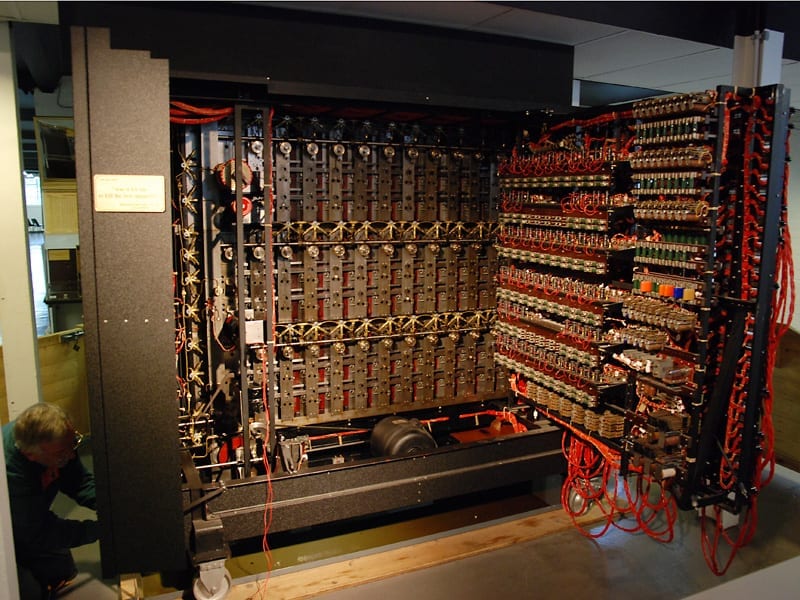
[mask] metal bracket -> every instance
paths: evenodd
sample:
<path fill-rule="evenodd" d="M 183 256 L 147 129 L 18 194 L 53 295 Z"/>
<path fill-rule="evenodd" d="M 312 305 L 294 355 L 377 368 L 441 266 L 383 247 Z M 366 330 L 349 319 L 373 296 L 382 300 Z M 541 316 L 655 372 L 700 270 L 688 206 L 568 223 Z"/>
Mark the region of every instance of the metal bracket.
<path fill-rule="evenodd" d="M 229 552 L 228 547 L 224 540 L 223 528 L 223 524 L 221 519 L 217 517 L 211 517 L 206 519 L 194 519 L 192 522 L 192 530 L 193 552 L 192 560 L 195 565 L 200 565 L 202 572 L 204 564 L 221 561 L 224 567 L 224 560 L 228 558 Z"/>
<path fill-rule="evenodd" d="M 205 493 L 202 497 L 198 498 L 182 508 L 185 515 L 196 508 L 205 504 L 214 498 L 222 494 L 227 489 L 223 481 L 220 481 L 220 487 L 214 489 Z"/>
<path fill-rule="evenodd" d="M 279 443 L 283 466 L 286 471 L 291 474 L 297 473 L 308 460 L 308 456 L 307 452 L 310 445 L 309 436 L 300 436 L 289 440 L 281 440 Z"/>

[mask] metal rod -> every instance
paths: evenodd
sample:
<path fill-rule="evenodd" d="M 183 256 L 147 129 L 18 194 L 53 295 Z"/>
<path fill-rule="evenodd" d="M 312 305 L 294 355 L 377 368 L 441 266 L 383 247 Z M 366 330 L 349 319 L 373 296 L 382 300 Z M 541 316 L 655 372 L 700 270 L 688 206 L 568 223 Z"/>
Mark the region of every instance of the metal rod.
<path fill-rule="evenodd" d="M 265 313 L 265 339 L 268 365 L 267 366 L 266 399 L 268 410 L 268 438 L 265 442 L 263 451 L 274 455 L 273 448 L 277 446 L 276 425 L 276 420 L 278 416 L 278 400 L 274 383 L 277 379 L 276 370 L 275 328 L 277 320 L 277 309 L 274 271 L 275 267 L 275 259 L 273 245 L 267 241 L 272 240 L 274 212 L 273 201 L 273 177 L 271 108 L 265 107 L 263 111 L 263 151 L 265 203 L 264 243 L 266 272 L 265 290 L 267 309 Z"/>
<path fill-rule="evenodd" d="M 249 422 L 249 398 L 248 394 L 249 384 L 246 365 L 247 349 L 245 328 L 246 320 L 246 288 L 245 269 L 244 226 L 242 162 L 243 158 L 242 147 L 242 128 L 243 124 L 242 113 L 243 107 L 236 104 L 234 112 L 234 167 L 232 175 L 232 180 L 235 187 L 235 226 L 236 253 L 237 317 L 240 330 L 239 337 L 239 398 L 241 421 L 244 425 Z M 244 471 L 247 475 L 250 470 L 250 461 L 249 452 L 250 444 L 248 426 L 242 426 L 242 437 L 244 453 Z"/>
<path fill-rule="evenodd" d="M 240 466 L 244 464 L 243 461 L 230 461 L 222 463 L 217 463 L 206 465 L 196 466 L 195 469 L 199 471 L 200 470 L 219 468 L 230 466 Z"/>

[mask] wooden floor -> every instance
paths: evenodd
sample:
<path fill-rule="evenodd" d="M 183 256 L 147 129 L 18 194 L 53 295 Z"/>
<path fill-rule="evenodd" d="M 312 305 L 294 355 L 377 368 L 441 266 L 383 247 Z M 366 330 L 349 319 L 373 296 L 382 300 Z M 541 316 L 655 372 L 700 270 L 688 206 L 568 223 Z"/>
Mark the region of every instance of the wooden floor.
<path fill-rule="evenodd" d="M 730 583 L 724 595 L 706 594 L 703 599 L 752 597 L 738 593 L 742 579 L 800 555 L 800 474 L 779 466 L 774 479 L 759 495 L 759 525 L 754 539 L 738 553 L 725 576 L 716 577 L 705 564 L 699 519 L 693 511 L 680 511 L 675 528 L 675 539 L 666 544 L 612 527 L 601 539 L 593 540 L 578 534 L 561 510 L 542 510 L 458 530 L 348 555 L 277 569 L 267 581 L 263 573 L 235 580 L 226 599 L 291 600 L 311 597 L 320 600 L 449 600 L 453 598 L 572 598 L 576 600 L 596 600 L 600 598 L 646 598 L 650 600 L 677 600 Z M 788 583 L 771 577 L 758 596 L 762 600 L 780 600 L 797 597 L 795 570 L 789 572 Z M 147 594 L 146 587 L 131 580 L 126 582 L 119 597 L 131 600 L 143 596 L 149 600 L 176 600 L 190 597 L 177 590 L 163 595 Z M 101 598 L 87 587 L 68 596 L 69 600 L 97 600 Z"/>
<path fill-rule="evenodd" d="M 267 566 L 267 560 L 260 548 L 247 550 L 237 547 L 232 558 L 225 563 L 235 582 L 263 581 L 265 572 L 273 570 L 281 574 L 314 566 L 337 563 L 346 555 L 348 565 L 353 557 L 383 555 L 383 549 L 417 547 L 418 542 L 446 537 L 469 530 L 482 529 L 484 525 L 502 523 L 528 515 L 532 516 L 552 512 L 559 522 L 564 518 L 559 503 L 561 479 L 556 474 L 527 485 L 521 485 L 447 500 L 422 507 L 375 517 L 366 517 L 353 522 L 314 527 L 308 530 L 270 536 L 270 552 L 271 570 Z M 138 586 L 144 598 L 178 598 L 176 592 L 191 585 L 191 581 L 177 582 L 165 582 L 158 573 L 145 576 L 137 583 L 137 575 L 131 575 L 125 583 L 126 598 L 137 598 L 133 590 Z M 292 578 L 283 580 L 284 575 L 270 577 L 270 598 L 281 598 L 274 595 L 273 585 L 275 581 L 291 582 Z M 411 569 L 410 563 L 401 560 L 402 566 Z M 448 555 L 447 560 L 455 560 L 456 556 Z M 544 516 L 543 520 L 551 520 L 554 516 Z M 296 597 L 289 592 L 288 598 Z M 331 589 L 330 582 L 325 589 Z M 385 566 L 395 564 L 390 561 Z M 289 586 L 293 583 L 280 583 Z"/>
<path fill-rule="evenodd" d="M 268 597 L 275 600 L 302 600 L 316 597 L 320 594 L 364 584 L 470 557 L 519 544 L 573 528 L 573 523 L 564 511 L 557 508 L 550 508 L 542 512 L 523 518 L 478 528 L 417 543 L 324 565 L 273 576 L 267 580 L 262 577 L 252 581 L 235 585 L 225 600 L 243 600 L 258 598 L 262 589 L 268 588 Z M 591 513 L 581 518 L 582 523 L 591 523 L 599 518 L 599 514 Z"/>

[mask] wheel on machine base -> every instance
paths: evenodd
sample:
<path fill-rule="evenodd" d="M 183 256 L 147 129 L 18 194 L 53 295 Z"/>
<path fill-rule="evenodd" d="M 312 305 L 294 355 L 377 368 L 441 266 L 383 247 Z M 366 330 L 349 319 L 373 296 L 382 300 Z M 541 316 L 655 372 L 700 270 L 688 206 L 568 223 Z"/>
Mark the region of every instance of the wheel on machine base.
<path fill-rule="evenodd" d="M 592 505 L 592 501 L 587 499 L 581 495 L 579 491 L 575 489 L 571 489 L 568 493 L 567 502 L 567 507 L 572 515 L 577 516 L 581 516 L 587 513 L 590 509 Z"/>
<path fill-rule="evenodd" d="M 192 590 L 195 600 L 222 600 L 229 592 L 232 584 L 232 580 L 228 570 L 224 569 L 223 576 L 218 584 L 213 590 L 209 590 L 199 576 L 194 579 Z"/>

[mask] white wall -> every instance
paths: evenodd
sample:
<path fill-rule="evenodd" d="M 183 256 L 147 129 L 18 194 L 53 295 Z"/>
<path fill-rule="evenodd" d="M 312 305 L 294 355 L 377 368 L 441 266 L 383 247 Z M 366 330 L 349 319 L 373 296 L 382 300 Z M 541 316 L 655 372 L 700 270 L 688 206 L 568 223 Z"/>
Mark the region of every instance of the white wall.
<path fill-rule="evenodd" d="M 28 250 L 27 226 L 22 177 L 22 168 L 16 100 L 17 89 L 9 23 L 3 19 L 26 17 L 42 22 L 57 22 L 57 2 L 20 3 L 3 1 L 0 5 L 0 91 L 0 163 L 6 167 L 0 197 L 0 254 L 3 258 L 3 267 L 0 271 L 0 332 L 4 346 L 4 363 L 9 416 L 13 419 L 26 407 L 39 401 L 41 397 L 36 332 L 33 309 Z M 19 600 L 19 595 L 6 474 L 5 456 L 0 453 L 0 599 Z"/>
<path fill-rule="evenodd" d="M 13 419 L 27 407 L 39 401 L 41 397 L 38 362 L 38 350 L 32 298 L 26 217 L 22 178 L 22 166 L 17 117 L 15 70 L 8 22 L 0 22 L 0 162 L 4 167 L 0 197 L 0 253 L 3 258 L 3 267 L 0 271 L 0 333 L 2 340 L 9 416 Z"/>
<path fill-rule="evenodd" d="M 34 104 L 35 114 L 38 116 L 57 117 L 56 116 L 73 118 L 73 99 L 72 76 L 62 77 L 56 90 L 51 93 L 42 92 L 38 88 L 34 90 Z"/>
<path fill-rule="evenodd" d="M 38 359 L 33 323 L 27 242 L 27 227 L 24 208 L 21 161 L 16 106 L 16 84 L 9 23 L 0 21 L 0 164 L 7 166 L 3 180 L 0 207 L 0 256 L 4 257 L 3 267 L 0 271 L 0 331 L 5 339 L 4 360 L 10 416 L 14 417 L 22 410 L 21 405 L 28 401 L 36 402 L 40 398 L 38 380 Z M 0 560 L 0 597 L 14 600 L 19 598 L 4 455 L 0 462 L 0 534 L 2 553 Z M 17 399 L 12 410 L 12 398 Z"/>

